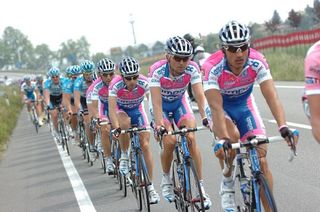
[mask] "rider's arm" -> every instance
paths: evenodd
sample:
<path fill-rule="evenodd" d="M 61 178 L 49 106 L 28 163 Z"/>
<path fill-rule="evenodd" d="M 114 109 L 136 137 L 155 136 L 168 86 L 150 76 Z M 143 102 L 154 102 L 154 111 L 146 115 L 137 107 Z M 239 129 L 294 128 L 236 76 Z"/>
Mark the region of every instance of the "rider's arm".
<path fill-rule="evenodd" d="M 280 127 L 286 125 L 285 114 L 284 110 L 279 98 L 275 87 L 272 79 L 271 79 L 263 81 L 260 85 L 260 88 L 263 95 L 278 125 L 278 127 Z"/>
<path fill-rule="evenodd" d="M 80 91 L 76 90 L 74 90 L 74 102 L 76 111 L 79 111 L 80 107 Z"/>
<path fill-rule="evenodd" d="M 62 102 L 63 104 L 66 108 L 68 112 L 72 111 L 71 106 L 71 94 L 63 92 L 65 93 L 63 93 Z"/>
<path fill-rule="evenodd" d="M 48 105 L 50 104 L 50 93 L 48 89 L 45 89 L 44 92 L 44 96 L 45 104 Z"/>
<path fill-rule="evenodd" d="M 223 107 L 223 100 L 219 90 L 215 89 L 209 89 L 205 91 L 205 95 L 210 108 L 212 114 L 213 126 L 213 130 L 218 138 L 229 138 L 225 119 L 225 115 Z"/>
<path fill-rule="evenodd" d="M 193 84 L 192 87 L 193 90 L 195 95 L 194 96 L 196 100 L 198 105 L 199 111 L 200 114 L 202 119 L 205 118 L 206 114 L 205 113 L 205 97 L 203 89 L 202 83 L 195 83 L 197 84 Z"/>
<path fill-rule="evenodd" d="M 98 105 L 98 101 L 100 100 L 92 100 L 92 115 L 93 113 L 92 117 L 95 118 L 99 118 Z"/>
<path fill-rule="evenodd" d="M 162 113 L 163 113 L 162 108 L 162 100 L 161 91 L 160 87 L 152 87 L 150 88 L 151 98 L 152 104 L 155 121 L 155 126 L 164 126 L 164 123 Z"/>
<path fill-rule="evenodd" d="M 113 128 L 116 129 L 120 127 L 117 117 L 116 113 L 117 103 L 116 96 L 109 96 L 108 101 L 108 108 L 109 112 L 108 110 L 109 115 L 112 125 Z"/>
<path fill-rule="evenodd" d="M 311 117 L 310 120 L 312 128 L 312 132 L 315 138 L 320 145 L 320 103 L 319 105 L 320 99 L 320 94 L 316 94 L 314 95 L 307 95 L 310 112 Z"/>

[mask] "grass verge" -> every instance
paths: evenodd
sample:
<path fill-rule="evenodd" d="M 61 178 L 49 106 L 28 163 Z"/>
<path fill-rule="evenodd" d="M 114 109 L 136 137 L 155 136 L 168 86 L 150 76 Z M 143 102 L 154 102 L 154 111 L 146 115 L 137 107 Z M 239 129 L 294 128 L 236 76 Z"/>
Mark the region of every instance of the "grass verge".
<path fill-rule="evenodd" d="M 5 150 L 7 145 L 6 145 L 12 132 L 16 125 L 17 120 L 20 114 L 21 110 L 23 106 L 21 103 L 21 100 L 19 94 L 19 88 L 17 84 L 9 86 L 0 86 L 0 141 L 0 155 Z"/>

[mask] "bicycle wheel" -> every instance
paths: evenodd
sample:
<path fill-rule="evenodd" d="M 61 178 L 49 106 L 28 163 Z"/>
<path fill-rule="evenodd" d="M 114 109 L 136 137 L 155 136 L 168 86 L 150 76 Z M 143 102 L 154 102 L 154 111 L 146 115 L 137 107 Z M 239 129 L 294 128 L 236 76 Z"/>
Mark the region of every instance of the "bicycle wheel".
<path fill-rule="evenodd" d="M 183 166 L 179 163 L 177 159 L 174 159 L 172 165 L 172 178 L 174 190 L 175 200 L 175 206 L 178 211 L 183 212 L 187 210 L 187 206 L 185 201 L 184 198 L 184 171 Z"/>
<path fill-rule="evenodd" d="M 68 155 L 70 155 L 68 144 L 68 137 L 67 137 L 65 125 L 63 124 L 62 130 L 64 143 L 66 150 Z"/>
<path fill-rule="evenodd" d="M 130 170 L 130 175 L 129 180 L 130 178 L 130 184 L 132 191 L 133 194 L 136 200 L 137 204 L 139 210 L 142 210 L 141 194 L 141 190 L 138 187 L 138 179 L 136 175 L 136 167 L 135 160 L 133 156 L 134 155 L 131 151 L 129 158 Z M 126 188 L 126 184 L 124 181 L 124 189 Z"/>
<path fill-rule="evenodd" d="M 260 195 L 264 195 L 267 202 L 268 207 L 269 207 L 272 212 L 277 212 L 277 209 L 273 194 L 264 175 L 261 174 L 257 176 L 256 181 L 256 185 L 258 186 L 260 193 Z M 261 207 L 260 201 L 261 203 L 261 197 L 259 200 L 255 201 L 255 206 L 258 206 L 255 208 L 261 208 Z M 257 195 L 257 193 L 255 196 L 256 199 Z M 256 191 L 256 189 L 253 190 Z M 259 210 L 262 211 L 261 209 Z"/>
<path fill-rule="evenodd" d="M 38 133 L 38 129 L 39 127 L 37 115 L 34 107 L 32 107 L 32 118 L 33 120 L 32 121 L 35 127 L 37 133 Z"/>
<path fill-rule="evenodd" d="M 185 188 L 189 188 L 190 189 L 185 192 L 185 199 L 188 205 L 188 209 L 190 209 L 190 211 L 205 211 L 203 194 L 202 193 L 199 180 L 198 177 L 194 164 L 193 159 L 189 158 L 185 165 L 185 178 L 186 184 Z M 186 185 L 189 184 L 189 186 Z"/>
<path fill-rule="evenodd" d="M 141 210 L 144 208 L 144 209 L 149 212 L 150 210 L 150 203 L 149 198 L 148 185 L 150 184 L 147 169 L 146 164 L 143 156 L 141 152 L 139 152 L 138 161 L 139 159 L 139 184 L 138 182 L 140 193 L 142 195 L 138 196 L 142 199 L 140 201 L 142 204 L 143 208 L 139 210 Z"/>

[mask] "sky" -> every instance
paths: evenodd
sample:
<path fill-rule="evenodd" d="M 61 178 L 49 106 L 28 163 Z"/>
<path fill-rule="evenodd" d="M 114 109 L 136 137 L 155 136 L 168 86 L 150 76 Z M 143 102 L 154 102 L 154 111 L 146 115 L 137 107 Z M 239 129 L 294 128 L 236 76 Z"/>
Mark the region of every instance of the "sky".
<path fill-rule="evenodd" d="M 75 41 L 84 35 L 90 44 L 90 54 L 101 52 L 108 54 L 111 47 L 120 47 L 124 48 L 129 45 L 134 45 L 134 41 L 131 20 L 135 20 L 133 24 L 137 45 L 143 43 L 152 46 L 157 40 L 164 42 L 168 37 L 189 33 L 196 37 L 213 33 L 218 33 L 221 27 L 229 21 L 234 20 L 247 24 L 254 23 L 263 23 L 271 19 L 274 11 L 277 10 L 283 22 L 288 17 L 289 10 L 303 11 L 307 5 L 313 7 L 313 0 L 292 0 L 288 1 L 280 0 L 223 0 L 219 1 L 213 0 L 1 0 L 0 27 L 1 37 L 5 27 L 10 26 L 21 31 L 31 41 L 34 46 L 45 43 L 54 51 L 59 49 L 61 43 L 71 39 Z"/>

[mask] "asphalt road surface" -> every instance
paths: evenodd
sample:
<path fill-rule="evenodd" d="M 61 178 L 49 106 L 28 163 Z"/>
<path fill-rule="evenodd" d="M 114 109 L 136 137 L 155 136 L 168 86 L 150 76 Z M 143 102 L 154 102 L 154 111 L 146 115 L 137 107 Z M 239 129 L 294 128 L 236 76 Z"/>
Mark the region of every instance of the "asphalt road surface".
<path fill-rule="evenodd" d="M 124 198 L 114 178 L 104 174 L 97 161 L 91 168 L 82 158 L 80 148 L 75 145 L 70 145 L 71 156 L 69 157 L 54 142 L 47 126 L 42 127 L 37 135 L 24 109 L 22 112 L 7 149 L 0 164 L 0 211 L 43 211 L 47 212 L 54 211 L 136 211 L 137 206 L 130 189 L 128 197 Z M 298 156 L 292 162 L 288 162 L 289 149 L 284 142 L 270 144 L 267 158 L 274 177 L 274 194 L 279 211 L 320 211 L 318 204 L 320 199 L 320 147 L 312 136 L 309 123 L 303 112 L 301 103 L 302 83 L 291 83 L 277 82 L 277 89 L 285 109 L 287 120 L 291 127 L 300 130 L 300 141 L 298 147 Z M 208 131 L 197 132 L 197 140 L 202 153 L 205 188 L 211 198 L 213 205 L 209 211 L 221 211 L 219 192 L 221 173 L 217 160 L 212 152 L 211 141 Z M 277 128 L 269 109 L 261 95 L 258 87 L 255 87 L 255 96 L 261 115 L 264 119 L 267 130 L 269 136 L 278 135 Z M 155 160 L 154 183 L 160 194 L 161 170 L 159 159 L 159 148 L 152 137 L 151 145 Z M 152 206 L 152 211 L 175 211 L 174 205 L 166 202 L 162 197 L 161 202 Z M 200 125 L 200 118 L 196 112 L 197 120 Z"/>

